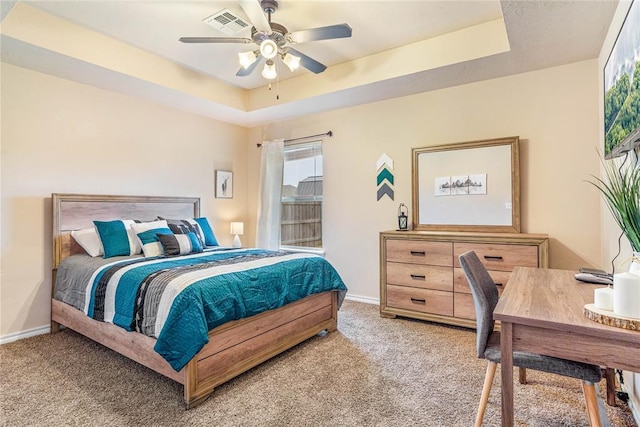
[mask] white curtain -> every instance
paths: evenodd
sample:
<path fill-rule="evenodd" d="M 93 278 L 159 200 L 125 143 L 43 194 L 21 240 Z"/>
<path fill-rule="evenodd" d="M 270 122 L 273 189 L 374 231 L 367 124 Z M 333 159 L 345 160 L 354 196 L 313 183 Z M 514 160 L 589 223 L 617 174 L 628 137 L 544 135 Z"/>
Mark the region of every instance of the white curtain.
<path fill-rule="evenodd" d="M 280 243 L 280 227 L 281 195 L 283 175 L 284 157 L 284 139 L 269 141 L 265 141 L 262 145 L 259 189 L 258 212 L 256 239 L 256 247 L 267 249 L 275 250 L 279 249 Z"/>

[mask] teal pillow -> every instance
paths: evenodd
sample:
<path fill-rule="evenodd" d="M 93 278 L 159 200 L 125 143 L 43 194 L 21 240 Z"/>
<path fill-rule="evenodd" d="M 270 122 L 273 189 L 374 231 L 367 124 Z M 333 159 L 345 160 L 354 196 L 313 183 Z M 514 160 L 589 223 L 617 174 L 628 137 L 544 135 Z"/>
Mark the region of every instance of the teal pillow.
<path fill-rule="evenodd" d="M 200 226 L 203 232 L 205 239 L 205 245 L 208 246 L 219 246 L 219 245 L 212 229 L 206 217 L 199 218 L 193 218 Z"/>
<path fill-rule="evenodd" d="M 169 228 L 165 220 L 161 220 L 159 221 L 155 221 L 137 224 L 133 224 L 132 228 L 140 242 L 142 247 L 142 251 L 145 257 L 159 256 L 163 255 L 163 250 L 158 237 L 156 236 L 159 234 L 174 234 Z"/>
<path fill-rule="evenodd" d="M 143 246 L 150 243 L 159 242 L 158 235 L 163 234 L 174 234 L 169 228 L 157 228 L 153 229 L 138 233 L 137 235 L 141 242 Z"/>
<path fill-rule="evenodd" d="M 100 238 L 104 251 L 104 258 L 108 258 L 116 256 L 127 256 L 139 254 L 141 252 L 141 248 L 130 226 L 135 222 L 132 220 L 115 220 L 113 221 L 93 221 L 97 232 Z"/>

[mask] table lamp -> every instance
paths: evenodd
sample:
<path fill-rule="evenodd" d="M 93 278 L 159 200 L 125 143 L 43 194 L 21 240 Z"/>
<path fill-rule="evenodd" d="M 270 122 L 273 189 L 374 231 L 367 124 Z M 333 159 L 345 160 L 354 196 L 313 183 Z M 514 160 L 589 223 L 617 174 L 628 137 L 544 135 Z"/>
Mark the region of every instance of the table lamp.
<path fill-rule="evenodd" d="M 230 234 L 235 235 L 232 246 L 236 248 L 242 247 L 241 246 L 241 242 L 239 236 L 239 235 L 243 235 L 243 226 L 244 226 L 243 222 L 231 222 L 230 225 Z"/>

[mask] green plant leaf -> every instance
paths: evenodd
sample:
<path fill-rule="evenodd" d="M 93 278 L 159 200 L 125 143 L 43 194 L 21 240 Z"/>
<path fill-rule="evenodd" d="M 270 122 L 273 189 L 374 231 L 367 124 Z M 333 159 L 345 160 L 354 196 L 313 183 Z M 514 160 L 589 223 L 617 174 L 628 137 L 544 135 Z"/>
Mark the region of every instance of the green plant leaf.
<path fill-rule="evenodd" d="M 614 161 L 606 162 L 600 157 L 605 173 L 603 179 L 592 176 L 593 180 L 588 182 L 596 187 L 600 191 L 605 202 L 614 219 L 625 235 L 634 251 L 640 251 L 640 162 L 636 160 L 635 163 L 625 167 L 624 165 L 617 166 Z"/>

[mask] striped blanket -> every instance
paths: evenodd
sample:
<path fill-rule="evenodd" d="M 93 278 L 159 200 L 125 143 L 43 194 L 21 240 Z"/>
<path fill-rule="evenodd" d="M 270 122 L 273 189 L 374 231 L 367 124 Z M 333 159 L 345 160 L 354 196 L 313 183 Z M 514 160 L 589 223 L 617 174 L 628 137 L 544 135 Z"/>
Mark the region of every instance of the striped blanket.
<path fill-rule="evenodd" d="M 332 290 L 340 290 L 340 303 L 346 292 L 346 287 L 336 271 L 324 258 L 314 255 L 267 251 L 259 249 L 229 249 L 169 258 L 126 258 L 104 263 L 97 268 L 91 267 L 91 273 L 85 272 L 82 280 L 74 280 L 85 289 L 76 289 L 76 294 L 84 292 L 83 296 L 70 303 L 97 320 L 113 323 L 128 330 L 136 331 L 158 338 L 154 348 L 178 372 L 208 341 L 208 331 L 229 321 L 252 316 L 268 310 L 283 306 L 312 294 Z M 70 277 L 72 269 L 64 266 L 64 260 L 59 269 L 58 279 Z"/>

